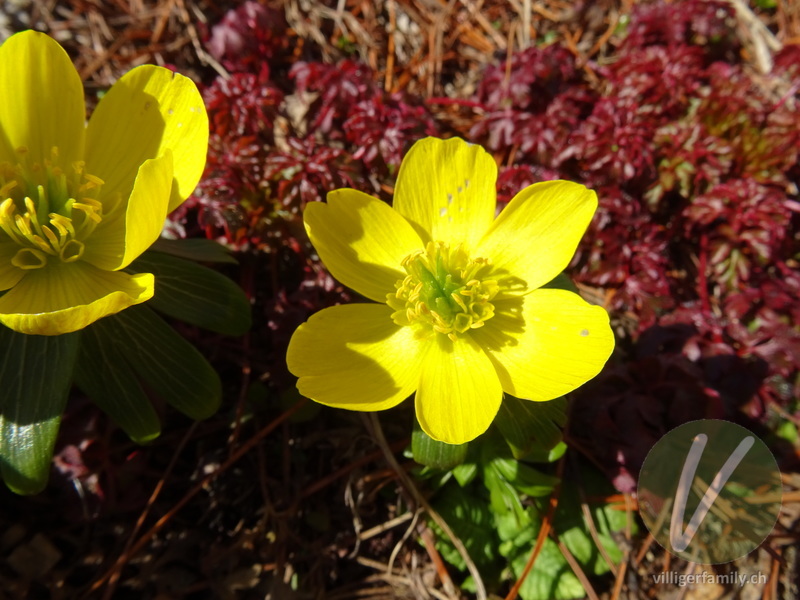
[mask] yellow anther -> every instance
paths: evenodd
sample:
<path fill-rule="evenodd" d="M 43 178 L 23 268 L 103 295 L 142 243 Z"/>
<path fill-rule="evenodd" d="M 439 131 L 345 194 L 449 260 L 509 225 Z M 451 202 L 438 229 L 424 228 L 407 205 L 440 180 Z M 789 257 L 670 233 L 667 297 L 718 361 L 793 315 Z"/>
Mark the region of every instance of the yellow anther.
<path fill-rule="evenodd" d="M 57 253 L 47 241 L 39 235 L 35 234 L 29 237 L 29 240 L 39 248 L 46 253 L 55 255 Z"/>
<path fill-rule="evenodd" d="M 59 234 L 62 238 L 68 235 L 75 237 L 75 231 L 71 219 L 68 218 L 56 213 L 50 213 L 49 216 L 51 225 L 55 227 L 58 230 Z"/>
<path fill-rule="evenodd" d="M 14 220 L 17 228 L 22 234 L 25 237 L 29 237 L 33 234 L 30 228 L 30 218 L 27 213 L 24 215 L 20 215 L 18 214 L 14 216 Z"/>
<path fill-rule="evenodd" d="M 468 311 L 468 307 L 464 301 L 460 296 L 461 295 L 457 293 L 453 293 L 452 296 L 453 300 L 458 304 L 463 311 Z"/>
<path fill-rule="evenodd" d="M 45 236 L 49 240 L 51 245 L 54 249 L 60 247 L 60 240 L 50 228 L 46 226 L 43 226 L 42 229 Z"/>
<path fill-rule="evenodd" d="M 75 202 L 71 205 L 73 209 L 77 209 L 83 212 L 90 219 L 96 223 L 101 222 L 102 218 L 100 214 L 98 214 L 102 207 L 98 202 L 96 206 L 94 206 L 91 204 L 83 202 Z M 81 199 L 84 200 L 91 200 L 89 199 Z"/>

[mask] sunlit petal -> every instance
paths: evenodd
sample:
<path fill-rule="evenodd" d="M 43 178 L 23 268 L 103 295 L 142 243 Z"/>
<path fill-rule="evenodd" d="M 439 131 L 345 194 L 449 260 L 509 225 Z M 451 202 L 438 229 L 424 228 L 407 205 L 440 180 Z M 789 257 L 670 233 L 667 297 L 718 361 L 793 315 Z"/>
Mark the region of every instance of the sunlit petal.
<path fill-rule="evenodd" d="M 550 281 L 567 267 L 597 207 L 597 194 L 581 185 L 565 181 L 553 181 L 534 184 L 520 191 L 504 209 L 481 241 L 476 251 L 478 255 L 490 258 L 496 271 L 520 281 L 524 290 L 531 291 Z"/>
<path fill-rule="evenodd" d="M 425 138 L 415 143 L 402 161 L 397 180 L 394 199 L 394 208 L 410 221 L 424 241 L 446 241 L 453 244 L 462 243 L 472 249 L 488 229 L 495 215 L 497 167 L 493 158 L 481 146 L 469 144 L 458 138 L 443 140 L 435 138 Z"/>
<path fill-rule="evenodd" d="M 373 300 L 384 302 L 387 294 L 394 291 L 394 283 L 405 276 L 400 265 L 403 258 L 412 252 L 423 247 L 422 242 L 409 223 L 394 210 L 383 202 L 359 191 L 351 189 L 340 189 L 328 194 L 327 203 L 311 203 L 305 208 L 304 221 L 308 234 L 321 259 L 333 276 L 345 285 Z"/>
<path fill-rule="evenodd" d="M 299 377 L 298 388 L 303 395 L 325 405 L 362 411 L 383 410 L 399 404 L 413 392 L 417 385 L 422 362 L 419 340 L 414 337 L 412 328 L 396 326 L 390 318 L 391 311 L 386 305 L 370 304 L 355 304 L 327 308 L 315 314 L 293 334 L 287 353 L 287 362 L 290 372 Z"/>
<path fill-rule="evenodd" d="M 19 283 L 0 298 L 0 322 L 18 332 L 33 335 L 58 335 L 79 330 L 99 319 L 150 299 L 154 291 L 154 277 L 150 274 L 129 275 L 125 273 L 104 271 L 82 262 L 62 264 L 29 272 Z"/>
<path fill-rule="evenodd" d="M 172 184 L 173 162 L 171 154 L 168 150 L 164 155 L 147 161 L 139 168 L 137 177 L 129 199 L 120 209 L 101 221 L 86 242 L 86 248 L 83 259 L 101 269 L 114 270 L 126 267 L 158 238 L 162 230 L 167 213 Z"/>
<path fill-rule="evenodd" d="M 206 159 L 209 130 L 207 114 L 200 94 L 192 81 L 165 68 L 149 65 L 144 65 L 133 69 L 120 78 L 102 99 L 92 115 L 86 133 L 86 155 L 87 171 L 105 180 L 104 194 L 111 196 L 117 193 L 126 199 L 131 192 L 139 166 L 147 160 L 171 151 L 174 163 L 174 180 L 168 210 L 172 211 L 194 190 L 202 174 Z"/>
<path fill-rule="evenodd" d="M 551 400 L 572 391 L 598 374 L 614 349 L 614 338 L 606 311 L 600 307 L 591 305 L 572 292 L 556 289 L 539 289 L 526 296 L 496 303 L 497 313 L 483 328 L 471 332 L 474 338 L 488 354 L 496 368 L 504 391 L 518 397 L 538 401 Z"/>
<path fill-rule="evenodd" d="M 486 431 L 499 409 L 502 399 L 502 388 L 493 364 L 477 343 L 468 335 L 457 338 L 455 342 L 442 335 L 438 335 L 429 341 L 415 402 L 417 418 L 423 430 L 433 439 L 452 444 L 461 444 L 469 441 Z"/>
<path fill-rule="evenodd" d="M 0 90 L 4 91 L 0 105 L 0 162 L 17 163 L 14 151 L 22 147 L 26 148 L 29 162 L 42 164 L 51 158 L 52 148 L 57 147 L 62 164 L 68 165 L 81 158 L 83 151 L 85 124 L 85 110 L 83 85 L 68 55 L 57 42 L 45 34 L 33 31 L 26 31 L 11 36 L 0 47 Z"/>

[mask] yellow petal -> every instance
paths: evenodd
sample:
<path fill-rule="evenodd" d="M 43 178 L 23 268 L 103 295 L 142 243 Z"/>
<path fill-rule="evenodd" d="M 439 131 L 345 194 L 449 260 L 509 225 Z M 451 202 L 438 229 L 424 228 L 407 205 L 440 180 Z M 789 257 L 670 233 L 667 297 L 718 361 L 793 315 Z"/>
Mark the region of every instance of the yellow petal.
<path fill-rule="evenodd" d="M 476 250 L 476 255 L 489 258 L 497 271 L 518 279 L 528 291 L 539 288 L 564 270 L 572 258 L 579 242 L 586 230 L 597 207 L 596 193 L 581 185 L 565 181 L 553 181 L 533 184 L 518 193 L 496 219 Z"/>
<path fill-rule="evenodd" d="M 152 297 L 154 289 L 154 277 L 150 274 L 130 275 L 118 272 L 103 271 L 82 262 L 65 263 L 29 272 L 17 285 L 0 298 L 0 322 L 17 332 L 33 335 L 58 335 L 79 330 L 101 318 L 118 312 L 130 306 L 146 301 Z"/>
<path fill-rule="evenodd" d="M 461 336 L 453 343 L 445 335 L 437 334 L 434 339 L 430 339 L 415 400 L 416 415 L 422 429 L 433 439 L 451 444 L 462 444 L 472 440 L 486 431 L 499 409 L 502 399 L 501 385 L 491 361 L 475 341 L 470 336 Z"/>
<path fill-rule="evenodd" d="M 398 175 L 394 199 L 394 208 L 410 221 L 424 241 L 442 241 L 455 245 L 463 242 L 469 249 L 473 249 L 491 224 L 495 214 L 497 167 L 493 158 L 479 146 L 468 144 L 460 138 L 445 140 L 426 138 L 415 143 L 403 159 Z"/>
<path fill-rule="evenodd" d="M 139 169 L 131 195 L 126 204 L 101 221 L 85 242 L 86 246 L 83 260 L 103 270 L 118 270 L 126 267 L 152 244 L 159 236 L 165 221 L 172 183 L 173 166 L 171 153 L 168 149 L 165 154 L 158 158 L 145 161 Z"/>
<path fill-rule="evenodd" d="M 190 195 L 202 175 L 206 159 L 209 131 L 207 114 L 200 94 L 192 81 L 165 68 L 149 65 L 145 65 L 132 69 L 117 81 L 102 99 L 91 117 L 86 134 L 86 171 L 104 180 L 103 194 L 120 193 L 124 199 L 129 195 L 139 167 L 146 160 L 162 155 L 168 150 L 172 152 L 175 168 L 174 176 L 175 180 L 169 205 L 170 212 Z"/>
<path fill-rule="evenodd" d="M 402 259 L 410 253 L 423 248 L 422 242 L 409 223 L 393 209 L 380 200 L 353 189 L 341 189 L 328 193 L 327 203 L 308 203 L 304 213 L 304 220 L 307 232 L 322 261 L 336 279 L 370 299 L 385 303 L 387 293 L 393 292 L 395 282 L 406 275 L 401 266 Z"/>
<path fill-rule="evenodd" d="M 540 289 L 523 297 L 500 301 L 495 304 L 496 314 L 485 326 L 472 332 L 474 338 L 488 354 L 497 369 L 504 391 L 517 397 L 538 401 L 550 400 L 572 391 L 597 375 L 604 366 L 614 347 L 614 338 L 606 311 L 600 307 L 590 305 L 576 294 L 561 289 Z"/>
<path fill-rule="evenodd" d="M 20 249 L 20 246 L 13 242 L 5 241 L 0 243 L 0 292 L 11 288 L 19 282 L 25 275 L 25 271 L 11 264 L 12 259 Z"/>
<path fill-rule="evenodd" d="M 399 404 L 413 392 L 417 385 L 421 364 L 420 342 L 414 338 L 412 328 L 395 325 L 391 319 L 391 310 L 386 305 L 353 304 L 327 308 L 315 314 L 293 333 L 287 353 L 287 364 L 290 371 L 299 378 L 297 385 L 301 394 L 321 404 L 358 411 L 384 410 Z"/>
<path fill-rule="evenodd" d="M 57 42 L 45 34 L 32 31 L 26 31 L 11 36 L 0 47 L 0 89 L 2 93 L 0 104 L 0 162 L 18 163 L 13 151 L 21 147 L 27 147 L 29 162 L 42 164 L 45 159 L 50 159 L 52 147 L 58 147 L 62 165 L 69 165 L 82 157 L 85 127 L 85 108 L 82 82 L 68 55 Z"/>

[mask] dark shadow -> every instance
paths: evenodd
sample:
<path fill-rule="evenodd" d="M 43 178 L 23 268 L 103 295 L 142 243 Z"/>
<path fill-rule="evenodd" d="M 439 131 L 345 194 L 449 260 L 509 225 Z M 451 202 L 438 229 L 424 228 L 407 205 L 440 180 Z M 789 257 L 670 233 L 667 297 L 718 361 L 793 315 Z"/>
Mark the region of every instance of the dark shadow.
<path fill-rule="evenodd" d="M 757 421 L 746 416 L 742 409 L 757 399 L 757 394 L 768 372 L 768 364 L 758 357 L 742 357 L 731 354 L 714 354 L 708 348 L 694 362 L 681 353 L 699 334 L 694 325 L 680 323 L 667 326 L 656 325 L 643 332 L 631 351 L 631 357 L 624 362 L 609 363 L 600 375 L 576 392 L 570 407 L 570 417 L 566 434 L 569 442 L 605 472 L 621 492 L 635 491 L 639 471 L 648 452 L 665 433 L 686 422 L 701 419 L 724 419 L 736 422 L 763 437 L 763 427 Z"/>

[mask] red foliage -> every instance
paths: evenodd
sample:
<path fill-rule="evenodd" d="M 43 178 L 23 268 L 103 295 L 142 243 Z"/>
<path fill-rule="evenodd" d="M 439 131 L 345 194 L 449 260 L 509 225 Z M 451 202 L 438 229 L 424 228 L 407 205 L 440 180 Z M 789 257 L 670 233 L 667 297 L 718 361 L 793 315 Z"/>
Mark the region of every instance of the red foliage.
<path fill-rule="evenodd" d="M 533 161 L 549 165 L 553 156 L 563 149 L 569 133 L 589 113 L 596 98 L 592 92 L 579 84 L 574 58 L 567 50 L 557 45 L 540 48 L 534 47 L 513 55 L 507 72 L 505 64 L 488 67 L 479 88 L 477 102 L 486 108 L 486 115 L 471 128 L 469 135 L 489 149 L 495 151 L 514 146 Z"/>
<path fill-rule="evenodd" d="M 399 93 L 386 96 L 375 96 L 357 103 L 352 108 L 342 126 L 349 144 L 356 149 L 351 156 L 355 159 L 361 160 L 369 169 L 381 164 L 391 172 L 395 172 L 399 166 L 409 141 L 428 135 L 436 135 L 437 128 L 427 110 L 422 106 L 408 105 Z"/>
<path fill-rule="evenodd" d="M 593 408 L 574 412 L 574 419 L 596 432 L 598 421 L 621 433 L 617 442 L 608 441 L 607 464 L 638 468 L 640 450 L 650 448 L 650 438 L 632 443 L 625 435 L 636 430 L 658 432 L 693 415 L 677 418 L 655 415 L 645 406 L 662 398 L 665 384 L 675 398 L 693 398 L 702 416 L 706 403 L 720 401 L 722 413 L 731 419 L 736 411 L 763 419 L 767 401 L 787 402 L 800 381 L 800 277 L 797 272 L 800 239 L 791 234 L 800 226 L 800 131 L 797 99 L 800 95 L 800 49 L 790 45 L 776 57 L 774 74 L 755 80 L 742 66 L 732 10 L 728 3 L 685 0 L 681 2 L 638 4 L 614 63 L 596 69 L 602 78 L 599 88 L 583 77 L 570 54 L 557 46 L 527 50 L 487 70 L 475 99 L 485 112 L 470 130 L 477 141 L 498 152 L 512 148 L 516 166 L 501 171 L 499 186 L 501 200 L 513 196 L 514 187 L 556 177 L 580 181 L 597 190 L 600 208 L 572 263 L 572 273 L 580 283 L 608 291 L 609 307 L 629 339 L 618 346 L 630 353 L 653 332 L 678 329 L 692 331 L 671 348 L 701 368 L 690 370 L 657 351 L 614 368 L 586 389 Z M 646 383 L 638 380 L 640 370 L 652 372 Z"/>
<path fill-rule="evenodd" d="M 413 102 L 401 93 L 387 94 L 378 86 L 370 69 L 364 65 L 348 59 L 336 65 L 300 62 L 293 67 L 290 74 L 299 93 L 311 92 L 318 95 L 309 108 L 311 128 L 326 135 L 327 139 L 344 141 L 353 159 L 361 161 L 368 171 L 378 168 L 379 172 L 387 175 L 397 169 L 404 153 L 417 138 L 437 134 L 437 128 L 429 112 L 419 101 Z"/>
<path fill-rule="evenodd" d="M 228 12 L 220 22 L 212 27 L 210 37 L 206 43 L 206 47 L 211 55 L 230 71 L 257 73 L 264 79 L 269 79 L 269 62 L 287 51 L 287 26 L 283 12 L 269 8 L 260 3 L 248 0 L 237 8 Z"/>
<path fill-rule="evenodd" d="M 780 259 L 791 218 L 791 212 L 784 192 L 777 188 L 764 186 L 751 179 L 735 179 L 715 186 L 708 192 L 693 199 L 690 205 L 685 208 L 683 213 L 687 220 L 685 224 L 688 233 L 701 240 L 699 251 L 708 253 L 711 273 L 715 280 L 733 290 L 741 288 L 755 270 L 764 268 Z"/>
<path fill-rule="evenodd" d="M 288 149 L 273 152 L 266 158 L 264 166 L 264 178 L 271 183 L 277 201 L 290 211 L 296 213 L 309 202 L 322 200 L 327 191 L 343 187 L 353 187 L 353 181 L 340 163 L 344 154 L 343 150 L 320 144 L 310 137 L 300 139 L 290 137 L 287 141 Z"/>

